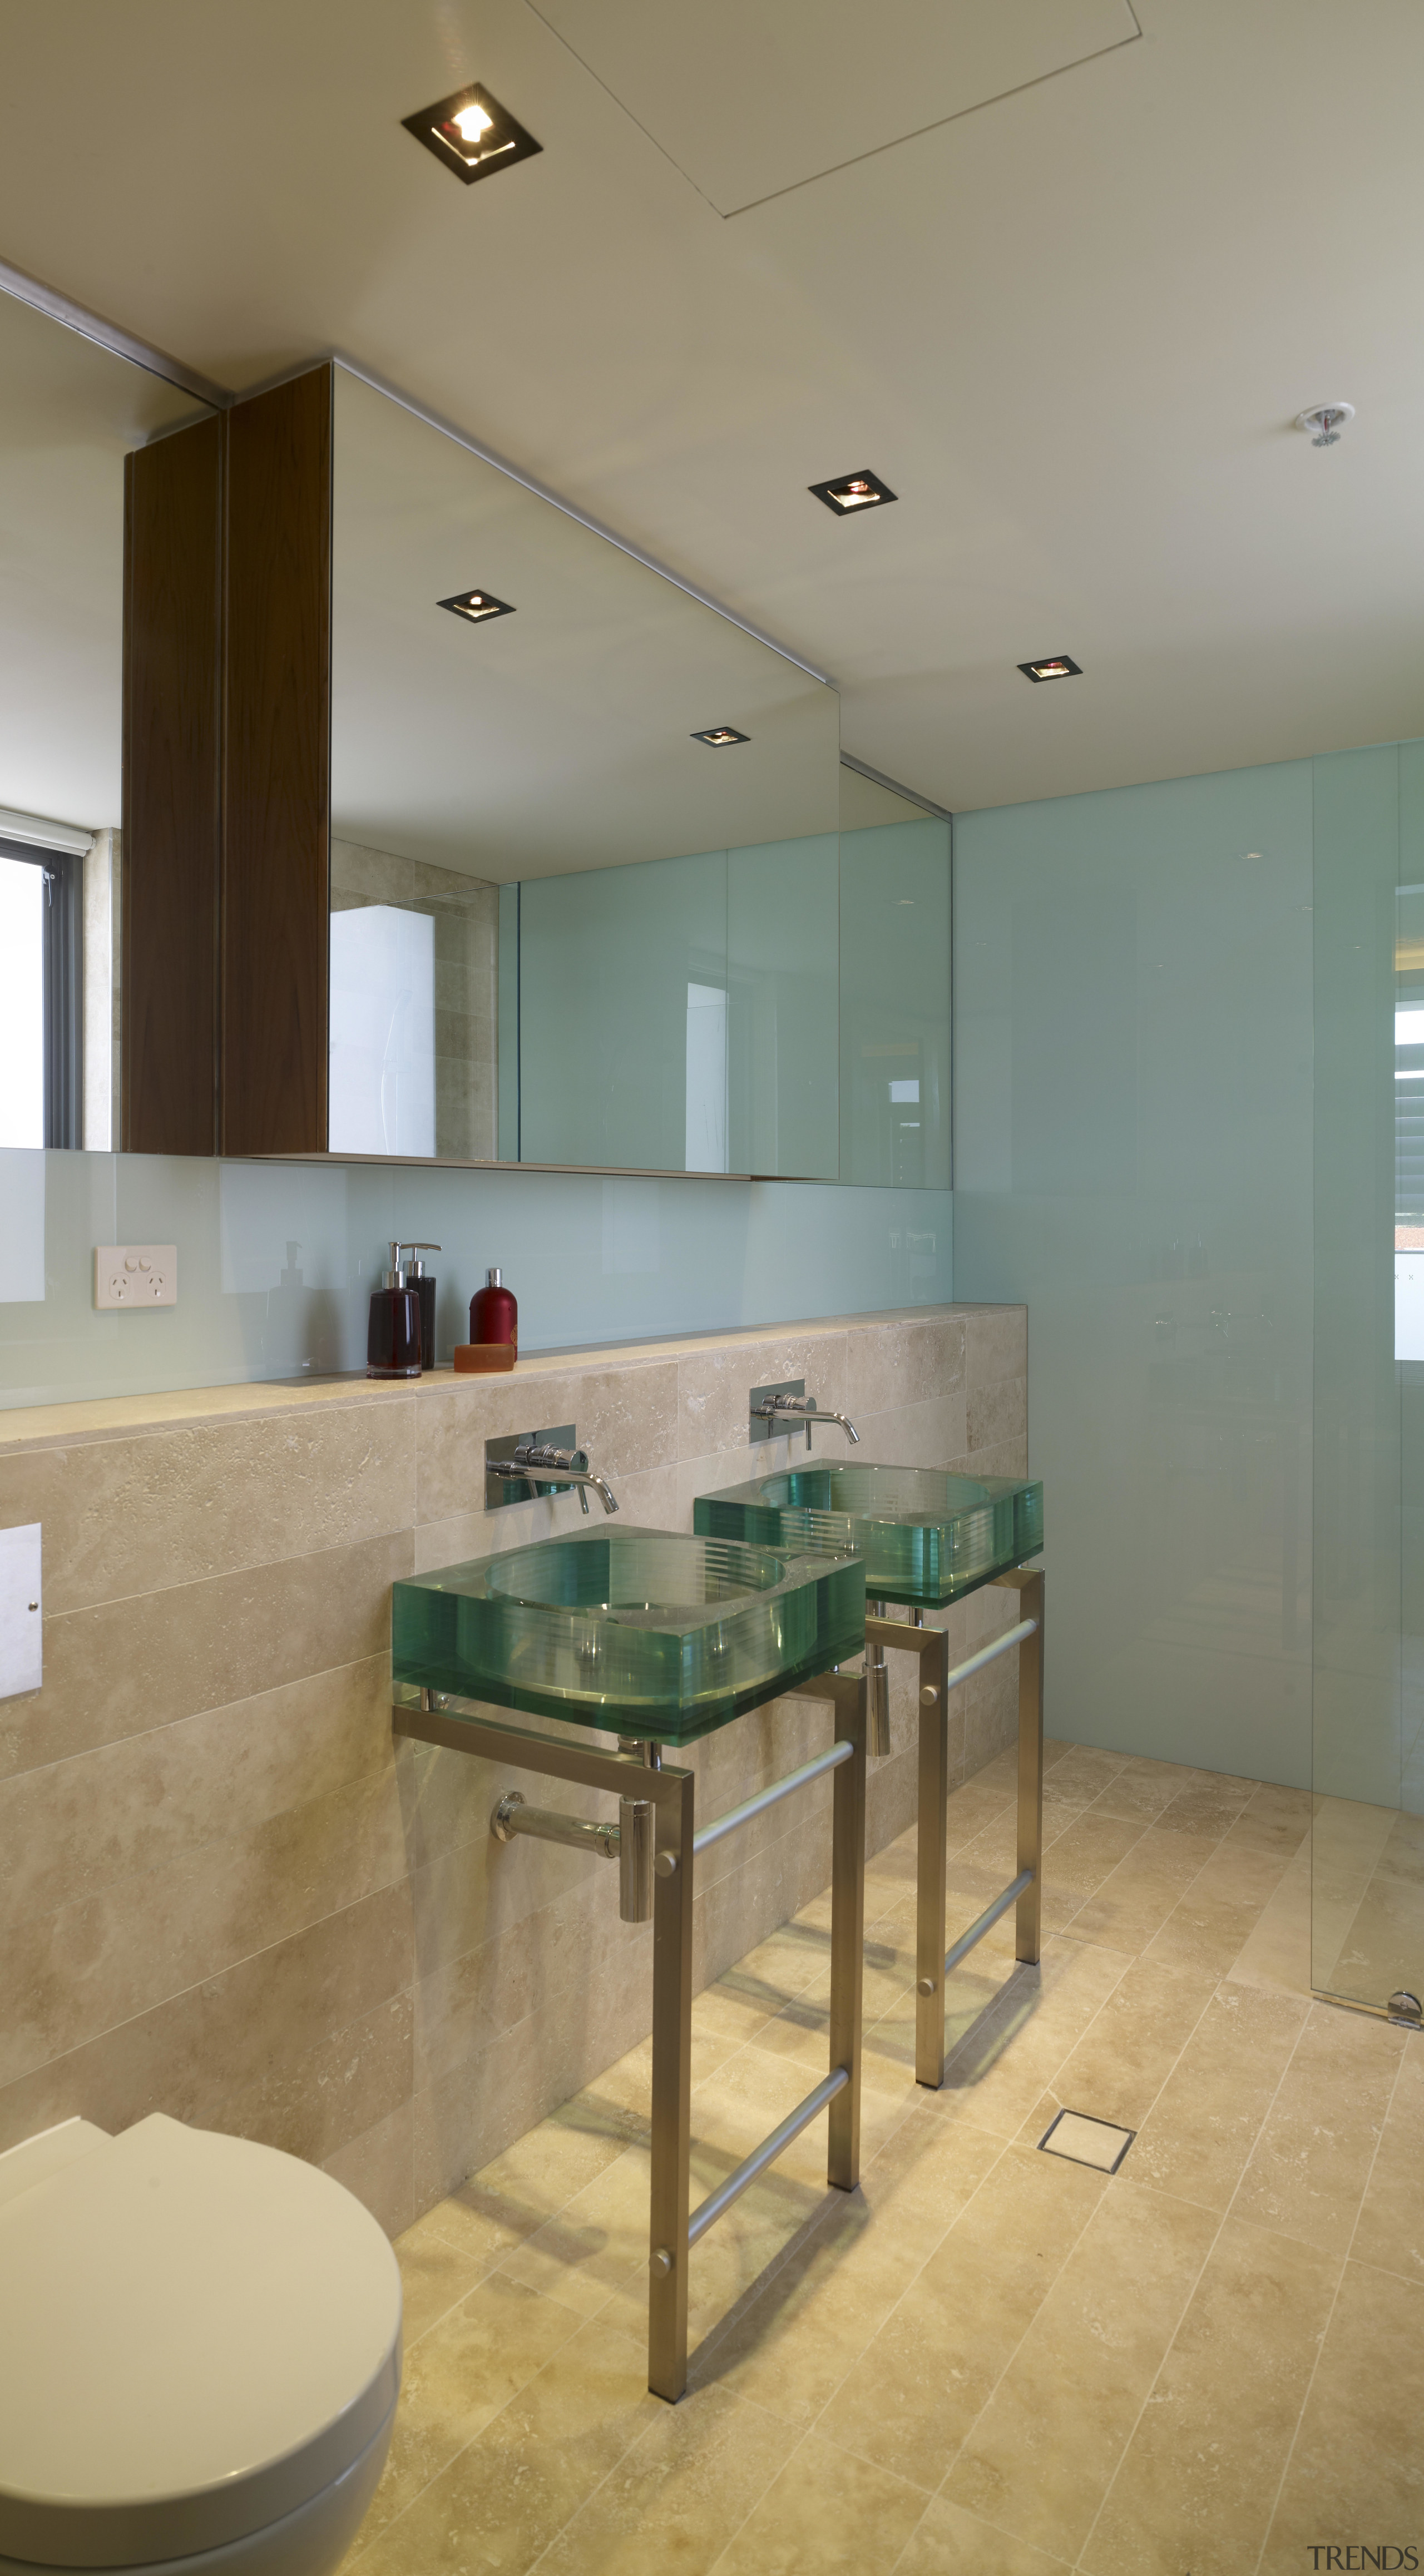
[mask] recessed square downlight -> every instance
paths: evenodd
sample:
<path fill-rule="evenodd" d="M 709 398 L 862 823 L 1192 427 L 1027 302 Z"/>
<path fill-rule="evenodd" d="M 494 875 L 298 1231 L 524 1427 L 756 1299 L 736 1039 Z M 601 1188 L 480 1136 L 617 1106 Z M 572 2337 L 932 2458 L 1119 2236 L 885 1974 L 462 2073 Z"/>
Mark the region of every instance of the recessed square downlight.
<path fill-rule="evenodd" d="M 403 120 L 402 124 L 466 185 L 540 152 L 542 147 L 480 83 L 473 83 Z"/>
<path fill-rule="evenodd" d="M 868 508 L 895 501 L 898 497 L 882 480 L 867 469 L 812 485 L 807 489 L 837 515 L 849 515 Z"/>
<path fill-rule="evenodd" d="M 1026 677 L 1036 683 L 1057 679 L 1062 677 L 1082 675 L 1080 666 L 1071 657 L 1064 655 L 1055 655 L 1035 661 L 1023 662 L 1017 666 Z"/>
<path fill-rule="evenodd" d="M 692 733 L 691 738 L 713 747 L 724 747 L 749 741 L 750 736 L 729 726 L 716 726 Z"/>
<path fill-rule="evenodd" d="M 437 605 L 472 623 L 479 623 L 514 612 L 512 605 L 481 589 L 473 589 L 439 601 Z"/>

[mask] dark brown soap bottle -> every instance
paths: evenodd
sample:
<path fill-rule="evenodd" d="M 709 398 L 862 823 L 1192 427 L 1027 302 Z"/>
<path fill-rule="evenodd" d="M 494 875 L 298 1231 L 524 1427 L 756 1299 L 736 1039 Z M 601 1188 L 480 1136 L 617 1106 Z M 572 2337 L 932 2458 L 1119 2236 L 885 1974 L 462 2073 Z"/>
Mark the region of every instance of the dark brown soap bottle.
<path fill-rule="evenodd" d="M 421 1371 L 433 1370 L 435 1366 L 435 1316 L 437 1283 L 434 1275 L 427 1273 L 420 1255 L 426 1250 L 441 1250 L 441 1245 L 433 1243 L 409 1242 L 399 1246 L 399 1252 L 413 1256 L 405 1265 L 406 1281 L 418 1296 L 421 1318 Z"/>
<path fill-rule="evenodd" d="M 499 1268 L 492 1268 L 487 1273 L 487 1285 L 475 1293 L 470 1306 L 470 1335 L 472 1344 L 498 1344 L 512 1346 L 517 1352 L 517 1302 L 512 1292 L 503 1285 Z"/>
<path fill-rule="evenodd" d="M 415 1289 L 407 1284 L 400 1262 L 400 1245 L 390 1242 L 391 1266 L 385 1273 L 382 1286 L 372 1293 L 369 1310 L 367 1376 L 380 1379 L 415 1378 L 421 1374 L 421 1334 L 420 1299 Z"/>

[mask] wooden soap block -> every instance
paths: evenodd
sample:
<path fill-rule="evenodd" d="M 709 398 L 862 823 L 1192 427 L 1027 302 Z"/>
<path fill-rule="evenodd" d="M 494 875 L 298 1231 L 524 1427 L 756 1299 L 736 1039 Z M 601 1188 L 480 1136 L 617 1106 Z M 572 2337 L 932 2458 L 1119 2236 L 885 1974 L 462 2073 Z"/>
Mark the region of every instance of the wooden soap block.
<path fill-rule="evenodd" d="M 514 1344 L 494 1343 L 473 1343 L 454 1346 L 453 1365 L 456 1373 L 500 1373 L 513 1371 L 517 1355 Z"/>

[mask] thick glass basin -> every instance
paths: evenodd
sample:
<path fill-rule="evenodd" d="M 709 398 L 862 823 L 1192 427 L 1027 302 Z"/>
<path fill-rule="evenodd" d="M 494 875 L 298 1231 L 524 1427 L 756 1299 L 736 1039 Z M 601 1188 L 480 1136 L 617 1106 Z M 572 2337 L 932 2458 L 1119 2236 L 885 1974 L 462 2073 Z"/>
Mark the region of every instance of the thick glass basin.
<path fill-rule="evenodd" d="M 794 1468 L 695 1500 L 694 1527 L 702 1535 L 783 1549 L 853 1551 L 863 1560 L 867 1596 L 918 1607 L 941 1607 L 1038 1553 L 1043 1543 L 1042 1483 L 1011 1479 L 973 1479 L 941 1471 L 846 1461 Z"/>
<path fill-rule="evenodd" d="M 555 1537 L 484 1559 L 397 1581 L 392 1588 L 394 1681 L 674 1744 L 686 1743 L 859 1651 L 864 1639 L 865 1577 L 861 1562 L 846 1555 L 618 1526 Z"/>

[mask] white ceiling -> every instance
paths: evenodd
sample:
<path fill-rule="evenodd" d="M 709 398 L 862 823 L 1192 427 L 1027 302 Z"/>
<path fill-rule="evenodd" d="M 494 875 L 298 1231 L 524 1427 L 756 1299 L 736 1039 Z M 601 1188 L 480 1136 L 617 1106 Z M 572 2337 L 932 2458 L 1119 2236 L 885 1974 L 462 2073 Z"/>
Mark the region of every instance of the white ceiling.
<path fill-rule="evenodd" d="M 859 0 L 720 0 L 715 15 L 659 0 L 530 0 L 537 11 L 723 216 L 739 212 L 1133 39 L 1140 29 L 1126 0 L 895 0 L 878 0 L 872 27 Z"/>
<path fill-rule="evenodd" d="M 617 69 L 632 0 L 355 0 L 0 1 L 0 254 L 221 381 L 244 388 L 333 347 L 405 387 L 838 677 L 847 749 L 940 803 L 961 808 L 1424 732 L 1424 333 L 1420 333 L 1424 10 L 1409 0 L 1135 0 L 1142 35 L 725 217 L 672 156 L 716 144 L 714 114 L 786 74 L 778 39 L 804 18 L 804 0 L 727 12 L 659 0 L 657 60 Z M 539 137 L 542 154 L 468 189 L 402 130 L 401 117 L 477 77 Z M 804 487 L 868 465 L 902 496 L 893 508 L 837 522 Z M 787 168 L 836 148 L 836 84 L 821 65 Z M 1318 453 L 1290 423 L 1304 404 L 1343 395 L 1359 415 L 1339 447 Z M 1085 677 L 1035 690 L 1014 664 L 1067 650 Z M 863 41 L 889 49 L 920 12 L 879 0 Z M 832 67 L 848 97 L 861 79 L 854 57 Z M 875 81 L 878 137 L 896 85 Z M 734 153 L 715 184 L 737 193 Z"/>

